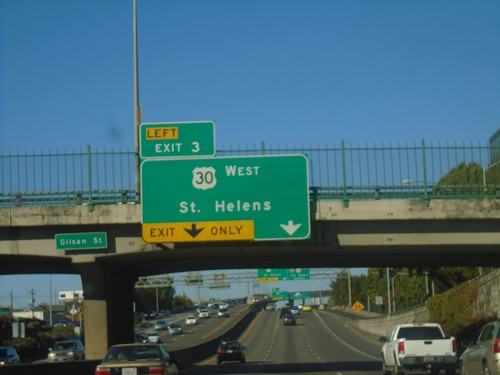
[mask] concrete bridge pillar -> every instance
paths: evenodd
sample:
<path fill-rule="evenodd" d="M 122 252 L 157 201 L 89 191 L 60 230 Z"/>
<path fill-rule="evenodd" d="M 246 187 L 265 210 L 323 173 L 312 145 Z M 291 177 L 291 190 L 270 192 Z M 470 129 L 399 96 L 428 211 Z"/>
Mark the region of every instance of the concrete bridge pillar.
<path fill-rule="evenodd" d="M 134 343 L 134 315 L 133 308 L 135 277 L 129 275 L 122 269 L 105 264 L 93 263 L 83 263 L 77 265 L 82 278 L 84 297 L 84 327 L 86 359 L 102 359 L 110 346 L 119 343 Z"/>

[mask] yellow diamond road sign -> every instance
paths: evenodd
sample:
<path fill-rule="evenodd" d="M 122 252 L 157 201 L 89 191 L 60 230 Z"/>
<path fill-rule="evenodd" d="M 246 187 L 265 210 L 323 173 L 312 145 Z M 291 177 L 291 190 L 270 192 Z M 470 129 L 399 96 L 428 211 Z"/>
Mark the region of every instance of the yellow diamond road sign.
<path fill-rule="evenodd" d="M 357 313 L 361 313 L 360 312 L 365 309 L 364 308 L 363 304 L 358 301 L 357 301 L 352 305 L 352 309 Z"/>
<path fill-rule="evenodd" d="M 255 236 L 254 231 L 254 220 L 236 220 L 234 221 L 214 221 L 192 222 L 163 223 L 143 224 L 142 228 L 143 240 L 148 243 L 169 242 L 215 241 L 248 240 L 254 240 Z"/>

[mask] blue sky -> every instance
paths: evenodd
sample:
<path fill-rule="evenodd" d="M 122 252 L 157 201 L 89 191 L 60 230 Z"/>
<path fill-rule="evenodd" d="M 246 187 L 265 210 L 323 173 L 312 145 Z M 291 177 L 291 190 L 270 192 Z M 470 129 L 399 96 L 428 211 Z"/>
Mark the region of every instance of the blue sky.
<path fill-rule="evenodd" d="M 429 142 L 486 144 L 488 139 L 500 126 L 500 0 L 347 1 L 323 0 L 210 0 L 138 0 L 139 92 L 144 122 L 166 122 L 211 120 L 216 123 L 216 146 L 255 146 L 263 142 L 282 145 L 337 144 L 342 140 L 355 144 L 393 144 L 425 140 Z M 78 149 L 87 145 L 100 148 L 134 147 L 134 130 L 132 0 L 1 0 L 0 8 L 0 152 Z M 12 288 L 22 285 L 16 293 L 23 294 L 33 286 L 1 277 L 0 302 Z"/>

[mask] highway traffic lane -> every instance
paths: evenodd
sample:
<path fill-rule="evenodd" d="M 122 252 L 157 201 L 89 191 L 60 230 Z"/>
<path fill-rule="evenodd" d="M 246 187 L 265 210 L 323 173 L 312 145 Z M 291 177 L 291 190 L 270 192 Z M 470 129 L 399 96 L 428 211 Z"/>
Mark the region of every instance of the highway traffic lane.
<path fill-rule="evenodd" d="M 164 331 L 162 333 L 161 339 L 169 351 L 173 351 L 198 345 L 201 342 L 207 341 L 227 331 L 248 312 L 249 305 L 237 305 L 230 309 L 230 315 L 226 318 L 218 318 L 214 312 L 210 318 L 198 319 L 198 323 L 193 325 L 184 325 L 185 317 L 193 313 L 180 314 L 175 317 L 171 316 L 168 320 L 169 324 L 174 322 L 182 324 L 183 334 L 179 335 L 171 335 Z"/>
<path fill-rule="evenodd" d="M 360 351 L 369 359 L 381 360 L 380 352 L 383 344 L 371 334 L 363 331 L 346 322 L 345 318 L 340 317 L 334 312 L 317 310 L 317 311 L 311 312 L 320 319 L 325 329 L 330 331 L 332 335 L 336 335 L 342 339 L 343 345 L 349 347 L 354 351 Z"/>
<path fill-rule="evenodd" d="M 277 312 L 263 312 L 259 314 L 239 338 L 246 348 L 247 364 L 231 363 L 224 363 L 217 365 L 214 356 L 182 372 L 186 374 L 251 374 L 255 373 L 268 374 L 311 374 L 331 374 L 333 370 L 337 375 L 345 373 L 356 375 L 371 373 L 381 375 L 381 360 L 371 359 L 343 344 L 342 339 L 327 332 L 322 321 L 312 314 L 304 314 L 298 317 L 298 324 L 294 326 L 284 326 Z M 309 331 L 313 332 L 306 337 L 312 342 L 312 349 L 305 341 L 305 333 Z M 335 352 L 345 353 L 336 356 L 331 354 Z M 338 361 L 334 358 L 343 358 Z M 334 352 L 331 347 L 336 348 Z"/>

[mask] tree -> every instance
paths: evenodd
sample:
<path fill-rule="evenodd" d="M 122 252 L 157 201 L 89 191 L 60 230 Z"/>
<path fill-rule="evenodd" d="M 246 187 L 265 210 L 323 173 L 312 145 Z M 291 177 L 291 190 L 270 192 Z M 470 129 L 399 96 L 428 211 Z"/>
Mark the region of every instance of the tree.
<path fill-rule="evenodd" d="M 146 287 L 136 287 L 134 294 L 134 299 L 136 306 L 136 310 L 139 311 L 156 310 L 158 301 L 158 309 L 171 309 L 173 306 L 173 300 L 175 293 L 175 289 L 170 286 L 150 286 Z"/>
<path fill-rule="evenodd" d="M 480 164 L 472 162 L 467 165 L 463 162 L 456 167 L 452 168 L 448 174 L 441 178 L 437 185 L 483 185 L 483 170 Z"/>

